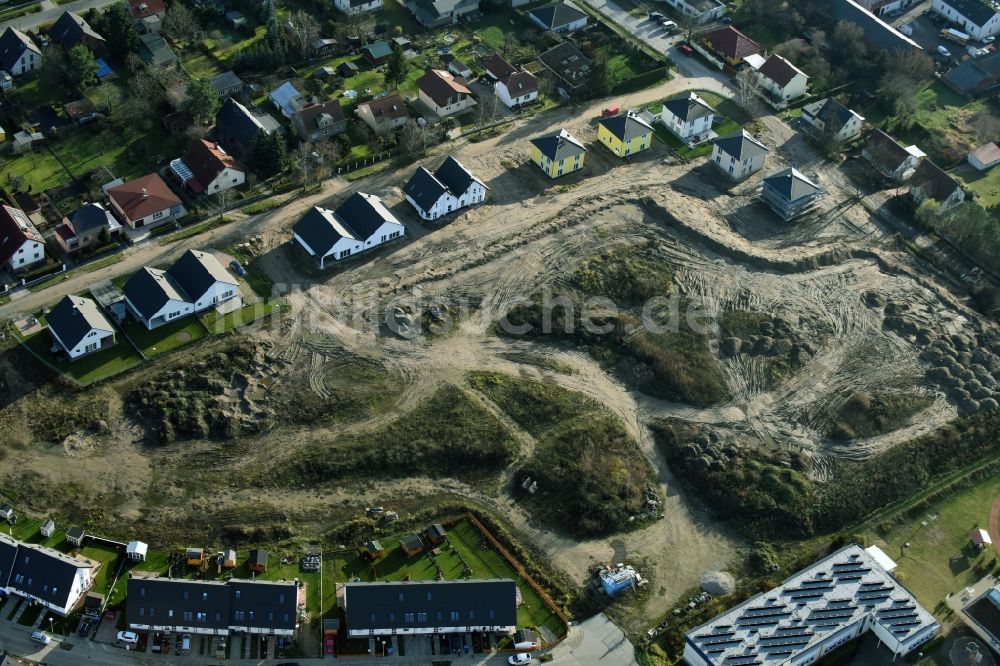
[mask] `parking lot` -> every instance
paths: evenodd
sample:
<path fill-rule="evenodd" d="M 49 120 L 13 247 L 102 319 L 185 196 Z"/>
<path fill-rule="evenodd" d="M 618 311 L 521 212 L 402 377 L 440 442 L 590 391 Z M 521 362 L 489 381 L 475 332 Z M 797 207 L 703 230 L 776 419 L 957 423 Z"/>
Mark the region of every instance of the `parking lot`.
<path fill-rule="evenodd" d="M 910 37 L 922 47 L 928 55 L 932 57 L 938 65 L 940 71 L 946 71 L 956 65 L 969 56 L 967 47 L 948 39 L 944 39 L 940 35 L 941 31 L 953 25 L 937 14 L 917 14 L 913 19 L 908 21 L 902 20 L 894 24 L 897 29 L 904 24 L 913 28 Z M 986 45 L 975 41 L 970 41 L 969 45 L 981 48 Z M 939 47 L 943 47 L 949 52 L 950 56 L 945 56 L 938 51 Z"/>

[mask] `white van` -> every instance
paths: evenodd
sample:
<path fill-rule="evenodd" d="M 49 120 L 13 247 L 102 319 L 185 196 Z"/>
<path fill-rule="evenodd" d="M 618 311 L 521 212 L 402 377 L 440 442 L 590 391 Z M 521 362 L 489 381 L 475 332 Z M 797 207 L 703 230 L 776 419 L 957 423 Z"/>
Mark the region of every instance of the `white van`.
<path fill-rule="evenodd" d="M 186 633 L 182 635 L 181 648 L 181 652 L 185 653 L 190 651 L 191 643 L 191 634 Z"/>
<path fill-rule="evenodd" d="M 52 638 L 43 631 L 37 630 L 32 632 L 30 638 L 34 641 L 46 645 L 50 643 Z"/>

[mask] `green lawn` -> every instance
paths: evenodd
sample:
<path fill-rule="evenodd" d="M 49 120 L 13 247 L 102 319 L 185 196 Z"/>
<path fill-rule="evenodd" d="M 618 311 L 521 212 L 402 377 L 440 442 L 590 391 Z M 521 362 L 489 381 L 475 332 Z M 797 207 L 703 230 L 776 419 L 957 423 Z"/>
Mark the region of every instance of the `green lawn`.
<path fill-rule="evenodd" d="M 976 170 L 970 165 L 964 164 L 952 174 L 959 178 L 964 185 L 975 193 L 978 198 L 978 203 L 986 209 L 1000 204 L 1000 165 L 982 172 Z"/>
<path fill-rule="evenodd" d="M 518 609 L 518 627 L 545 626 L 557 636 L 565 635 L 566 629 L 557 616 L 537 594 L 492 547 L 485 547 L 484 537 L 472 523 L 463 520 L 449 528 L 447 542 L 440 547 L 441 554 L 435 557 L 427 552 L 408 558 L 399 546 L 400 535 L 379 539 L 387 554 L 371 563 L 357 551 L 337 553 L 334 557 L 336 581 L 343 582 L 358 578 L 364 581 L 389 580 L 435 580 L 440 567 L 442 579 L 451 580 L 464 578 L 468 566 L 471 578 L 509 578 L 516 581 L 521 592 L 523 603 Z"/>
<path fill-rule="evenodd" d="M 111 347 L 72 361 L 63 356 L 57 359 L 51 352 L 52 338 L 48 331 L 44 330 L 23 340 L 23 344 L 57 371 L 84 385 L 118 374 L 141 363 L 141 358 L 128 343 L 118 335 L 118 343 Z"/>
<path fill-rule="evenodd" d="M 123 327 L 127 334 L 148 357 L 152 357 L 204 338 L 208 334 L 195 316 L 184 316 L 175 321 L 149 331 L 142 324 L 131 319 L 127 319 Z"/>
<path fill-rule="evenodd" d="M 56 530 L 53 535 L 47 538 L 42 537 L 40 529 L 45 519 L 30 518 L 26 516 L 19 516 L 16 526 L 7 526 L 7 533 L 14 538 L 27 543 L 33 543 L 62 550 L 61 546 L 69 544 L 64 544 L 64 532 L 68 525 L 57 525 Z"/>
<path fill-rule="evenodd" d="M 213 310 L 207 313 L 201 317 L 203 323 L 211 334 L 220 334 L 252 323 L 273 313 L 281 312 L 285 306 L 284 302 L 279 299 L 270 299 L 246 305 L 235 311 L 222 315 Z"/>
<path fill-rule="evenodd" d="M 989 530 L 988 521 L 992 502 L 1000 493 L 1000 475 L 972 487 L 961 491 L 938 504 L 909 518 L 902 518 L 886 533 L 879 529 L 867 535 L 900 565 L 895 573 L 925 607 L 931 610 L 950 593 L 958 592 L 979 578 L 972 566 L 978 562 L 990 562 L 997 554 L 987 550 L 984 555 L 970 549 L 969 534 L 976 527 Z"/>
<path fill-rule="evenodd" d="M 84 556 L 103 563 L 95 579 L 93 590 L 99 594 L 112 595 L 108 599 L 108 604 L 113 604 L 124 600 L 125 585 L 123 580 L 119 580 L 113 591 L 108 589 L 115 572 L 116 562 L 119 556 L 119 551 L 108 546 L 96 544 L 92 541 L 86 542 L 80 552 Z"/>
<path fill-rule="evenodd" d="M 716 110 L 717 117 L 724 117 L 725 121 L 714 126 L 713 130 L 720 136 L 724 136 L 737 130 L 750 119 L 743 110 L 734 102 L 717 94 L 703 90 L 694 90 L 702 99 Z M 689 159 L 711 153 L 713 146 L 711 142 L 702 143 L 692 148 L 679 139 L 662 124 L 658 122 L 653 125 L 656 136 L 671 148 L 682 158 Z M 649 104 L 646 108 L 658 117 L 662 113 L 663 100 Z"/>
<path fill-rule="evenodd" d="M 218 65 L 214 59 L 210 57 L 197 45 L 191 45 L 190 47 L 179 51 L 181 57 L 182 67 L 189 77 L 199 79 L 209 79 L 223 71 Z"/>

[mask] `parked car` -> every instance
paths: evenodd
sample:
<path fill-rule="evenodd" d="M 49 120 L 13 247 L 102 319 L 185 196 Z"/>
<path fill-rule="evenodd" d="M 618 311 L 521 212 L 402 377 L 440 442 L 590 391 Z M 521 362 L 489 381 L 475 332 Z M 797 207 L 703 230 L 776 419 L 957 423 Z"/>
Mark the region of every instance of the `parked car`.
<path fill-rule="evenodd" d="M 246 269 L 236 260 L 232 260 L 229 265 L 232 271 L 239 277 L 246 277 L 247 273 Z"/>
<path fill-rule="evenodd" d="M 678 25 L 673 20 L 665 19 L 660 22 L 660 26 L 665 30 L 671 32 L 677 29 Z"/>
<path fill-rule="evenodd" d="M 51 637 L 44 632 L 39 630 L 36 630 L 31 633 L 30 640 L 46 645 L 51 642 Z"/>
<path fill-rule="evenodd" d="M 682 44 L 677 47 L 679 51 L 686 56 L 693 56 L 694 52 L 692 48 L 687 44 Z"/>
<path fill-rule="evenodd" d="M 90 619 L 85 619 L 81 621 L 78 631 L 78 635 L 82 637 L 86 637 L 89 633 L 92 623 Z"/>
<path fill-rule="evenodd" d="M 648 13 L 648 19 L 651 21 L 658 22 L 665 18 L 665 17 L 662 13 L 655 11 Z"/>
<path fill-rule="evenodd" d="M 984 38 L 983 38 L 982 42 L 986 44 L 991 44 L 995 41 L 995 37 L 994 35 L 990 35 Z"/>
<path fill-rule="evenodd" d="M 326 654 L 333 655 L 335 652 L 335 637 L 331 635 L 327 635 L 325 638 L 325 650 Z"/>
<path fill-rule="evenodd" d="M 942 45 L 938 45 L 937 50 L 938 54 L 946 58 L 950 58 L 951 56 L 949 49 Z"/>
<path fill-rule="evenodd" d="M 733 20 L 730 16 L 724 16 L 722 20 L 723 23 L 729 25 L 727 24 L 732 24 Z"/>
<path fill-rule="evenodd" d="M 508 663 L 515 666 L 520 665 L 529 664 L 532 659 L 529 653 L 519 653 L 514 655 L 513 655 L 508 658 Z"/>
<path fill-rule="evenodd" d="M 137 633 L 130 631 L 119 631 L 117 635 L 117 641 L 123 643 L 134 644 L 138 643 L 138 637 Z"/>

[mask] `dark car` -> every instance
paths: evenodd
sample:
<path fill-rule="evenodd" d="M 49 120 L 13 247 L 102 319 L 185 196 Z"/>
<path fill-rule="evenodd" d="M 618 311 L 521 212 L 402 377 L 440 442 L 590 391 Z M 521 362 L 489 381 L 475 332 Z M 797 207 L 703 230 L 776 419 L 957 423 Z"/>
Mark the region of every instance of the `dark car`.
<path fill-rule="evenodd" d="M 730 16 L 725 16 L 722 20 L 723 23 L 729 25 L 727 24 L 732 24 L 733 20 Z"/>
<path fill-rule="evenodd" d="M 648 18 L 650 21 L 657 22 L 665 18 L 665 17 L 662 13 L 655 11 L 648 13 Z"/>
<path fill-rule="evenodd" d="M 239 277 L 244 277 L 248 274 L 246 270 L 236 259 L 230 262 L 229 266 L 234 273 Z"/>
<path fill-rule="evenodd" d="M 81 620 L 80 626 L 78 630 L 78 636 L 85 637 L 89 634 L 92 622 L 88 619 Z"/>

